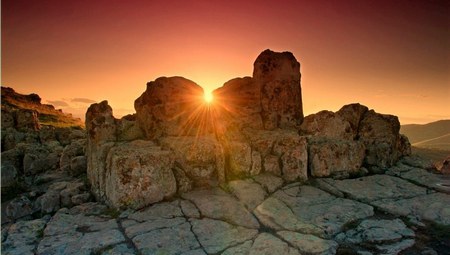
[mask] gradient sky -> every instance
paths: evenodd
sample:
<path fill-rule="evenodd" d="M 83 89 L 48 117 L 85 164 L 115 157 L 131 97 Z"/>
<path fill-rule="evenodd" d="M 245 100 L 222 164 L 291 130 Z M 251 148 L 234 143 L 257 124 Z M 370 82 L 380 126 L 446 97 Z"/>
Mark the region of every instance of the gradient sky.
<path fill-rule="evenodd" d="M 134 112 L 134 100 L 146 89 L 146 82 L 161 76 L 183 76 L 194 81 L 209 91 L 233 78 L 252 75 L 253 63 L 260 52 L 268 48 L 277 51 L 291 51 L 301 64 L 304 113 L 309 114 L 326 109 L 335 111 L 345 104 L 359 102 L 379 112 L 398 115 L 402 123 L 425 123 L 440 119 L 450 119 L 450 14 L 448 1 L 420 0 L 381 1 L 377 0 L 309 1 L 292 0 L 268 1 L 220 1 L 214 0 L 180 1 L 168 0 L 160 1 L 90 0 L 63 1 L 59 0 L 1 0 L 1 19 L 2 53 L 1 60 L 2 86 L 9 86 L 22 93 L 38 93 L 45 103 L 51 103 L 67 112 L 83 117 L 87 107 L 93 102 L 107 99 L 112 106 L 116 117 Z"/>

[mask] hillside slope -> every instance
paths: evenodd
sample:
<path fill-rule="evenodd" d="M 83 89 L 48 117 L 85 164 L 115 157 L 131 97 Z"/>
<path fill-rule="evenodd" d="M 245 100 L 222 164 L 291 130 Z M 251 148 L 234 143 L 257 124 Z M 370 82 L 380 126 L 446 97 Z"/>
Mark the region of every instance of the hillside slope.
<path fill-rule="evenodd" d="M 2 112 L 11 112 L 23 109 L 36 111 L 39 121 L 40 125 L 48 126 L 61 127 L 84 127 L 84 123 L 78 118 L 74 118 L 71 114 L 63 113 L 62 110 L 55 109 L 53 105 L 41 104 L 41 98 L 36 94 L 23 95 L 16 92 L 11 88 L 1 86 L 1 100 Z"/>
<path fill-rule="evenodd" d="M 404 134 L 408 137 L 411 144 L 416 147 L 446 150 L 450 150 L 450 120 L 441 120 L 438 121 L 422 125 L 415 124 L 403 125 L 402 124 L 400 132 Z"/>

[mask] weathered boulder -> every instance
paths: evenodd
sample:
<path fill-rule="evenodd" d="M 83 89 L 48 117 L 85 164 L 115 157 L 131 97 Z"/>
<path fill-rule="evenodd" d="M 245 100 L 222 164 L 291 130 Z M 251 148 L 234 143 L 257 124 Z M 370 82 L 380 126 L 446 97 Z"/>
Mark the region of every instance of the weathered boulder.
<path fill-rule="evenodd" d="M 330 111 L 320 111 L 320 112 L 305 117 L 303 122 L 300 128 L 301 133 L 306 135 L 310 135 L 319 137 L 323 138 L 340 139 L 344 139 L 349 140 L 353 139 L 352 129 L 349 122 L 344 119 L 338 115 Z"/>
<path fill-rule="evenodd" d="M 163 150 L 150 141 L 137 140 L 132 142 L 119 144 L 111 148 L 106 159 L 106 171 L 102 174 L 104 178 L 103 186 L 96 187 L 105 192 L 107 202 L 116 208 L 123 207 L 128 207 L 137 209 L 173 196 L 177 191 L 176 181 L 172 171 L 174 160 L 172 153 L 167 150 Z"/>
<path fill-rule="evenodd" d="M 400 157 L 409 153 L 406 137 L 403 137 L 399 135 L 400 125 L 399 121 L 396 116 L 379 114 L 372 110 L 371 110 L 366 113 L 361 121 L 358 134 L 359 140 L 363 142 L 366 148 L 366 153 L 365 164 L 382 168 L 386 168 L 392 166 Z"/>
<path fill-rule="evenodd" d="M 73 158 L 79 156 L 83 156 L 85 153 L 86 144 L 86 140 L 84 139 L 80 139 L 82 140 L 77 140 L 71 143 L 64 148 L 61 155 L 59 163 L 60 167 L 63 171 L 71 172 L 71 163 Z"/>
<path fill-rule="evenodd" d="M 337 117 L 338 116 L 349 123 L 350 125 L 354 140 L 355 138 L 356 140 L 358 133 L 359 127 L 362 120 L 368 109 L 367 107 L 358 103 L 353 103 L 355 104 L 350 104 L 343 106 L 340 110 L 336 112 Z"/>
<path fill-rule="evenodd" d="M 289 52 L 284 52 L 280 53 L 269 50 L 264 50 L 257 58 L 254 63 L 253 78 L 256 85 L 260 87 L 261 95 L 261 109 L 262 118 L 265 129 L 286 128 L 296 127 L 301 124 L 303 117 L 302 100 L 300 80 L 300 64 L 295 58 L 293 54 Z"/>
<path fill-rule="evenodd" d="M 281 136 L 277 139 L 273 149 L 274 154 L 280 157 L 282 177 L 285 181 L 291 182 L 296 180 L 305 181 L 307 180 L 308 176 L 307 172 L 308 164 L 307 139 L 298 135 L 294 133 L 290 133 L 286 132 Z"/>
<path fill-rule="evenodd" d="M 214 110 L 217 111 L 217 116 L 220 120 L 218 124 L 219 133 L 238 127 L 250 127 L 256 129 L 263 129 L 263 125 L 261 115 L 261 87 L 250 77 L 245 77 L 241 78 L 236 78 L 227 82 L 221 87 L 213 91 L 214 101 Z"/>
<path fill-rule="evenodd" d="M 363 163 L 365 155 L 365 148 L 361 141 L 335 140 L 311 139 L 310 140 L 308 148 L 309 160 L 308 160 L 310 172 L 313 177 L 321 177 L 334 176 L 347 177 L 350 175 L 358 173 Z"/>
<path fill-rule="evenodd" d="M 221 146 L 213 136 L 190 137 L 184 136 L 182 137 L 168 137 L 160 139 L 160 144 L 163 148 L 171 150 L 175 156 L 175 161 L 177 165 L 186 175 L 189 179 L 193 180 L 196 186 L 217 186 L 219 179 L 223 182 L 224 180 L 224 154 Z"/>
<path fill-rule="evenodd" d="M 86 167 L 87 163 L 86 156 L 77 156 L 73 158 L 72 159 L 70 165 L 70 174 L 73 176 L 77 176 L 83 173 L 86 173 Z"/>
<path fill-rule="evenodd" d="M 100 103 L 92 104 L 88 109 L 86 113 L 86 129 L 88 133 L 88 149 L 90 144 L 98 144 L 102 142 L 116 141 L 116 130 L 117 128 L 115 124 L 116 120 L 113 116 L 112 109 L 108 104 L 106 100 Z"/>
<path fill-rule="evenodd" d="M 167 135 L 177 136 L 182 135 L 194 135 L 207 132 L 208 126 L 204 126 L 199 120 L 206 117 L 207 112 L 203 112 L 203 89 L 195 83 L 182 77 L 162 77 L 151 82 L 147 83 L 147 89 L 135 102 L 136 118 L 138 126 L 142 129 L 147 138 L 152 139 Z"/>

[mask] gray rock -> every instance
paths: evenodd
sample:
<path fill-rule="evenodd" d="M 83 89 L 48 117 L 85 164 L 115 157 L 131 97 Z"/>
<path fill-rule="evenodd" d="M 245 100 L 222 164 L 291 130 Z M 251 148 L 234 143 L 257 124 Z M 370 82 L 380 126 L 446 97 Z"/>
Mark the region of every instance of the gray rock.
<path fill-rule="evenodd" d="M 223 252 L 222 251 L 222 255 L 248 255 L 250 252 L 250 248 L 251 250 L 253 242 L 252 240 L 248 240 L 241 244 L 227 249 Z"/>
<path fill-rule="evenodd" d="M 308 179 L 307 172 L 308 164 L 308 160 L 307 141 L 305 137 L 301 137 L 295 132 L 286 132 L 281 136 L 279 137 L 274 145 L 273 152 L 280 157 L 280 161 L 282 166 L 282 178 L 287 181 L 290 182 L 298 180 L 302 181 L 306 181 Z"/>
<path fill-rule="evenodd" d="M 278 189 L 283 185 L 283 180 L 280 178 L 271 174 L 267 173 L 264 173 L 253 177 L 253 179 L 263 187 L 265 188 L 265 189 L 268 193 L 272 193 Z"/>
<path fill-rule="evenodd" d="M 32 254 L 39 240 L 42 236 L 42 232 L 46 224 L 46 221 L 41 219 L 35 219 L 37 220 L 25 221 L 20 221 L 16 223 L 11 225 L 8 230 L 8 234 L 6 240 L 2 242 L 2 254 Z"/>
<path fill-rule="evenodd" d="M 305 234 L 315 234 L 324 237 L 330 237 L 341 231 L 344 225 L 352 221 L 365 218 L 373 215 L 373 209 L 371 206 L 347 199 L 337 198 L 321 190 L 308 186 L 296 186 L 278 191 L 273 196 L 289 207 L 298 220 L 304 224 L 315 226 L 321 230 L 319 233 L 311 231 L 298 231 Z M 294 229 L 286 229 L 288 230 L 295 231 Z"/>
<path fill-rule="evenodd" d="M 258 221 L 245 208 L 243 204 L 228 194 L 219 189 L 215 189 L 213 190 L 199 190 L 183 194 L 182 197 L 193 202 L 201 212 L 202 216 L 226 221 L 227 222 L 248 228 L 258 229 L 259 227 Z"/>
<path fill-rule="evenodd" d="M 257 235 L 258 231 L 254 229 L 249 229 L 242 227 L 238 226 L 234 226 L 222 221 L 204 218 L 199 220 L 195 219 L 191 221 L 193 231 L 198 238 L 199 241 L 207 253 L 217 253 L 222 251 L 229 247 L 237 245 L 251 239 Z"/>
<path fill-rule="evenodd" d="M 85 187 L 84 183 L 80 182 L 75 182 L 71 183 L 68 183 L 66 187 L 60 192 L 61 200 L 61 206 L 64 207 L 71 207 L 73 206 L 72 201 L 72 197 L 81 193 L 84 193 Z"/>
<path fill-rule="evenodd" d="M 90 201 L 91 195 L 90 193 L 84 193 L 80 194 L 74 195 L 71 197 L 71 201 L 73 205 L 78 205 L 83 204 Z"/>
<path fill-rule="evenodd" d="M 40 197 L 35 201 L 35 204 L 40 208 L 41 212 L 45 214 L 55 212 L 60 209 L 60 196 L 59 192 L 53 190 L 49 190 L 49 191 Z"/>
<path fill-rule="evenodd" d="M 116 220 L 109 218 L 105 215 L 99 216 L 91 215 L 97 213 L 101 213 L 96 211 L 105 209 L 105 207 L 99 206 L 95 203 L 89 203 L 84 206 L 75 207 L 70 210 L 66 209 L 59 210 L 51 219 L 48 223 L 44 231 L 44 236 L 37 249 L 37 254 L 91 254 L 100 251 L 105 248 L 124 242 L 125 238 L 119 230 Z M 87 214 L 91 214 L 89 217 Z"/>
<path fill-rule="evenodd" d="M 421 195 L 425 195 L 427 193 L 426 189 L 415 185 L 399 178 L 386 175 L 376 175 L 372 176 L 364 177 L 358 179 L 338 180 L 328 180 L 329 183 L 350 198 L 367 203 L 382 199 L 392 199 L 409 198 Z"/>
<path fill-rule="evenodd" d="M 340 175 L 348 176 L 358 173 L 363 163 L 365 155 L 365 148 L 363 144 L 357 141 L 335 140 L 327 140 L 311 139 L 308 141 L 309 165 L 312 177 L 324 177 Z"/>
<path fill-rule="evenodd" d="M 217 185 L 218 178 L 217 163 L 223 155 L 221 155 L 221 146 L 213 136 L 189 137 L 182 136 L 184 137 L 168 137 L 160 139 L 160 145 L 165 149 L 173 151 L 175 158 L 176 165 L 182 169 L 189 179 L 193 180 L 195 186 L 212 186 Z"/>
<path fill-rule="evenodd" d="M 17 183 L 18 173 L 16 167 L 9 162 L 3 162 L 2 160 L 1 165 L 1 184 L 2 190 L 8 188 L 14 187 Z"/>
<path fill-rule="evenodd" d="M 77 176 L 81 174 L 86 173 L 87 161 L 86 156 L 76 156 L 71 159 L 70 168 L 70 174 L 73 176 Z"/>
<path fill-rule="evenodd" d="M 304 134 L 322 138 L 330 139 L 347 140 L 353 140 L 354 135 L 351 128 L 350 123 L 341 117 L 341 116 L 330 111 L 320 111 L 320 112 L 305 117 L 303 122 L 300 127 L 300 132 Z"/>
<path fill-rule="evenodd" d="M 415 235 L 414 231 L 408 228 L 400 219 L 390 220 L 384 220 L 368 219 L 362 221 L 356 228 L 350 230 L 345 233 L 345 238 L 341 241 L 357 244 L 369 243 L 374 244 L 390 244 L 398 242 L 404 239 L 414 239 Z"/>
<path fill-rule="evenodd" d="M 6 216 L 11 219 L 18 219 L 32 214 L 36 211 L 33 209 L 33 205 L 29 198 L 25 196 L 20 196 L 10 201 L 6 207 Z"/>
<path fill-rule="evenodd" d="M 293 246 L 299 249 L 300 253 L 305 254 L 336 254 L 336 252 L 338 245 L 335 241 L 322 239 L 313 235 L 303 234 L 293 232 L 289 231 L 280 231 L 276 233 L 282 238 Z"/>
<path fill-rule="evenodd" d="M 273 197 L 270 197 L 261 204 L 255 208 L 254 213 L 261 223 L 266 226 L 274 230 L 287 230 L 298 231 L 308 233 L 322 234 L 322 230 L 318 227 L 314 225 L 302 221 L 297 218 L 289 207 L 281 201 Z"/>
<path fill-rule="evenodd" d="M 68 171 L 70 171 L 72 159 L 75 157 L 84 155 L 85 141 L 86 140 L 79 140 L 73 142 L 66 146 L 63 150 L 59 161 L 61 169 Z"/>
<path fill-rule="evenodd" d="M 106 200 L 113 206 L 117 208 L 124 207 L 129 207 L 134 209 L 138 209 L 171 197 L 176 193 L 177 185 L 172 170 L 174 159 L 170 151 L 162 150 L 149 141 L 138 140 L 127 143 L 123 143 L 111 148 L 106 159 L 106 172 L 102 172 L 103 170 L 98 169 L 96 175 L 102 179 L 103 185 L 94 186 L 93 188 L 99 193 L 104 192 Z"/>
<path fill-rule="evenodd" d="M 141 235 L 136 236 L 132 240 L 135 245 L 141 254 L 179 254 L 191 251 L 200 248 L 200 246 L 196 239 L 194 235 L 190 230 L 192 226 L 187 222 L 176 227 L 168 228 L 156 229 Z"/>
<path fill-rule="evenodd" d="M 171 202 L 166 202 L 155 204 L 140 211 L 130 214 L 128 218 L 136 221 L 141 222 L 152 220 L 163 219 L 169 219 L 177 217 L 183 217 L 183 214 L 179 206 L 179 201 L 178 200 Z"/>
<path fill-rule="evenodd" d="M 189 218 L 200 218 L 200 214 L 198 210 L 195 205 L 191 202 L 187 200 L 181 200 L 180 203 L 181 208 L 184 215 Z"/>
<path fill-rule="evenodd" d="M 393 254 L 397 254 L 404 250 L 413 246 L 415 242 L 413 239 L 407 239 L 400 242 L 394 244 L 378 245 L 376 246 L 377 248 L 380 252 L 380 254 L 384 254 L 388 255 Z"/>
<path fill-rule="evenodd" d="M 376 201 L 372 202 L 373 205 L 384 211 L 395 215 L 406 216 L 412 215 L 421 220 L 426 220 L 445 225 L 450 225 L 450 210 L 448 206 L 450 203 L 450 195 L 439 193 L 431 193 L 433 194 L 424 195 L 406 199 L 383 199 Z"/>
<path fill-rule="evenodd" d="M 289 247 L 287 243 L 272 235 L 267 233 L 260 233 L 254 241 L 249 253 L 251 255 L 257 255 L 261 254 L 261 255 L 284 254 L 296 254 L 300 255 L 299 252 Z"/>
<path fill-rule="evenodd" d="M 186 219 L 182 217 L 176 217 L 178 218 L 168 219 L 163 219 L 165 218 L 159 219 L 151 220 L 141 223 L 135 224 L 125 229 L 125 232 L 128 237 L 133 238 L 138 235 L 140 235 L 157 229 L 166 228 L 176 227 L 174 226 L 180 225 L 186 222 Z"/>
<path fill-rule="evenodd" d="M 111 248 L 105 250 L 101 252 L 101 255 L 132 255 L 136 254 L 136 251 L 134 249 L 129 247 L 125 244 L 120 244 L 116 245 Z"/>
<path fill-rule="evenodd" d="M 240 180 L 230 181 L 228 184 L 233 194 L 243 203 L 244 203 L 247 209 L 251 211 L 263 201 L 268 194 L 262 189 L 260 185 L 254 182 L 249 179 L 245 180 Z"/>

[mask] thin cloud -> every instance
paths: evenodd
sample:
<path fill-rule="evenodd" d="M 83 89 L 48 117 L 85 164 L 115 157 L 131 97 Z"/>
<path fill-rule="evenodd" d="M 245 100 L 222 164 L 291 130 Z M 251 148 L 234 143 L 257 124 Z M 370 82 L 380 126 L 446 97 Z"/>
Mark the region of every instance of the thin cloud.
<path fill-rule="evenodd" d="M 79 103 L 83 103 L 90 104 L 97 102 L 96 101 L 91 99 L 85 98 L 75 98 L 71 99 L 71 102 Z"/>
<path fill-rule="evenodd" d="M 65 101 L 57 100 L 47 100 L 47 102 L 55 107 L 67 107 L 69 106 Z"/>

